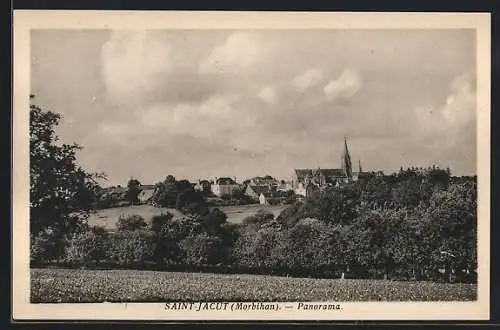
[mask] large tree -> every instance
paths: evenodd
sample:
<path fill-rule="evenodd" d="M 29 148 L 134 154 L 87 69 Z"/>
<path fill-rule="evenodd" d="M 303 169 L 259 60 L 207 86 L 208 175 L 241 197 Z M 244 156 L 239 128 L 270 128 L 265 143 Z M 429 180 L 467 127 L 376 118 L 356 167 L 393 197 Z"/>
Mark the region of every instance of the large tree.
<path fill-rule="evenodd" d="M 92 209 L 96 199 L 96 193 L 98 188 L 97 177 L 103 178 L 103 174 L 93 174 L 89 173 L 76 163 L 76 152 L 82 148 L 78 145 L 61 143 L 55 132 L 55 128 L 59 123 L 61 118 L 60 114 L 45 110 L 31 103 L 34 97 L 30 95 L 30 215 L 31 233 L 36 235 L 43 230 L 49 229 L 65 234 L 74 231 Z"/>
<path fill-rule="evenodd" d="M 139 195 L 141 191 L 141 182 L 136 179 L 132 178 L 128 181 L 127 186 L 127 191 L 126 196 L 128 201 L 133 205 L 139 203 Z"/>

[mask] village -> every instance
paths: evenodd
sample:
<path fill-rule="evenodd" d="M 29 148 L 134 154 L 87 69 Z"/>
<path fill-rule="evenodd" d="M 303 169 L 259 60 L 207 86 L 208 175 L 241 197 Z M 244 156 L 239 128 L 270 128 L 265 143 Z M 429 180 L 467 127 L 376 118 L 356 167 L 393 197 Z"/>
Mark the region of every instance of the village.
<path fill-rule="evenodd" d="M 238 182 L 236 177 L 215 177 L 211 179 L 199 179 L 195 182 L 189 182 L 193 190 L 198 192 L 210 203 L 214 205 L 233 205 L 250 204 L 273 205 L 285 205 L 314 195 L 328 187 L 337 187 L 359 181 L 366 181 L 375 176 L 384 176 L 382 171 L 373 172 L 363 171 L 359 160 L 357 171 L 354 171 L 346 138 L 345 139 L 339 168 L 304 168 L 294 169 L 294 178 L 290 180 L 279 179 L 267 174 L 261 176 L 257 176 Z M 117 206 L 127 206 L 126 196 L 129 187 L 120 185 L 106 188 L 101 196 L 102 200 L 107 198 L 116 201 Z M 154 205 L 153 198 L 158 185 L 146 184 L 140 184 L 137 203 Z"/>

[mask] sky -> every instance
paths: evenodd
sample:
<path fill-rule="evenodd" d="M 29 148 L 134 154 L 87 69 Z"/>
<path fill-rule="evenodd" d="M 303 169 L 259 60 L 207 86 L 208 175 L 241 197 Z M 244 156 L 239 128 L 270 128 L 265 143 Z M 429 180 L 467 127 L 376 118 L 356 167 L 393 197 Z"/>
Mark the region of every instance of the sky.
<path fill-rule="evenodd" d="M 78 161 L 86 170 L 107 173 L 109 185 L 125 184 L 132 176 L 147 185 L 163 180 L 168 174 L 192 180 L 225 176 L 236 177 L 239 182 L 254 176 L 269 174 L 281 179 L 292 179 L 294 168 L 339 168 L 344 135 L 347 139 L 354 165 L 360 161 L 364 170 L 394 171 L 403 166 L 449 166 L 456 175 L 476 174 L 476 43 L 474 30 L 364 30 L 31 30 L 31 88 L 37 105 L 61 114 L 63 118 L 56 132 L 64 143 L 79 143 L 83 148 L 78 155 Z"/>

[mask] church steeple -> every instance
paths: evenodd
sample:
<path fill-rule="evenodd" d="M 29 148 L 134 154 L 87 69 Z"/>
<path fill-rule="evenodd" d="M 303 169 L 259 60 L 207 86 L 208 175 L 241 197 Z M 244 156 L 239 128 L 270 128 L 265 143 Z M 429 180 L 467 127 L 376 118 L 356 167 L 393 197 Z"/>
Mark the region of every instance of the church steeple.
<path fill-rule="evenodd" d="M 360 160 L 358 160 L 359 172 L 360 174 L 362 172 L 362 168 Z"/>
<path fill-rule="evenodd" d="M 346 137 L 344 137 L 344 150 L 342 154 L 342 157 L 341 166 L 347 178 L 351 178 L 352 176 L 352 166 L 351 159 L 348 148 L 347 144 Z"/>

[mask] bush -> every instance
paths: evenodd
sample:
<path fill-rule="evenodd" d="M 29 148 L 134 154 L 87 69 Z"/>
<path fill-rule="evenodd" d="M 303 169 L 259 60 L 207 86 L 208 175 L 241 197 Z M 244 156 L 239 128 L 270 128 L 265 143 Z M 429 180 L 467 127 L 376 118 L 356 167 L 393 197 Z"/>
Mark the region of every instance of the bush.
<path fill-rule="evenodd" d="M 95 227 L 90 230 L 73 235 L 69 240 L 65 252 L 65 261 L 78 264 L 86 264 L 90 262 L 94 262 L 98 263 L 106 259 L 109 243 L 109 235 L 102 227 Z"/>
<path fill-rule="evenodd" d="M 302 207 L 303 203 L 298 201 L 292 204 L 282 211 L 276 220 L 286 227 L 289 228 L 293 227 L 298 221 L 301 217 L 303 212 L 302 211 Z"/>
<path fill-rule="evenodd" d="M 147 224 L 143 217 L 139 215 L 132 215 L 128 216 L 120 216 L 118 221 L 117 223 L 117 227 L 118 231 L 132 231 L 136 230 L 143 229 L 148 226 L 147 225 Z"/>
<path fill-rule="evenodd" d="M 189 236 L 193 236 L 205 232 L 197 216 L 184 216 L 184 217 L 167 220 L 166 218 L 161 219 L 163 222 L 156 233 L 155 239 L 156 243 L 155 250 L 154 259 L 159 262 L 164 263 L 174 261 L 179 261 L 180 257 L 180 251 L 179 244 L 181 241 Z M 154 221 L 160 222 L 160 219 Z"/>
<path fill-rule="evenodd" d="M 164 226 L 173 219 L 173 215 L 172 214 L 167 212 L 166 214 L 156 215 L 151 218 L 150 228 L 153 232 L 158 233 L 160 232 L 163 226 Z"/>
<path fill-rule="evenodd" d="M 219 232 L 222 225 L 226 223 L 227 217 L 227 216 L 224 212 L 217 208 L 216 208 L 212 210 L 206 215 L 201 217 L 200 220 L 203 225 L 204 225 L 206 232 L 213 235 Z"/>
<path fill-rule="evenodd" d="M 58 260 L 60 259 L 64 252 L 64 237 L 61 232 L 51 228 L 46 228 L 35 235 L 31 234 L 30 255 L 30 260 L 37 262 L 46 262 Z"/>
<path fill-rule="evenodd" d="M 264 224 L 270 222 L 274 220 L 274 214 L 270 212 L 262 209 L 258 211 L 253 215 L 249 216 L 244 219 L 243 220 L 243 225 L 246 226 L 255 225 L 257 229 L 258 228 L 259 228 Z"/>
<path fill-rule="evenodd" d="M 153 233 L 143 229 L 132 231 L 119 231 L 111 235 L 110 239 L 110 243 L 108 256 L 110 260 L 118 263 L 121 265 L 132 265 L 143 264 L 152 260 L 155 252 L 155 238 Z"/>
<path fill-rule="evenodd" d="M 222 239 L 213 236 L 209 236 L 205 233 L 194 236 L 190 236 L 180 242 L 179 246 L 182 254 L 182 259 L 186 264 L 198 266 L 209 265 L 214 265 L 222 261 L 222 257 L 220 253 L 220 248 L 222 244 Z"/>

